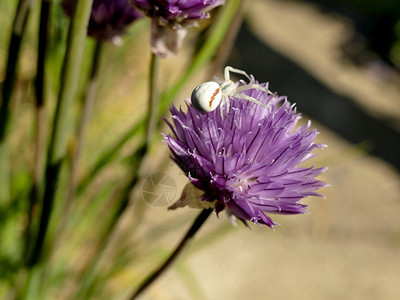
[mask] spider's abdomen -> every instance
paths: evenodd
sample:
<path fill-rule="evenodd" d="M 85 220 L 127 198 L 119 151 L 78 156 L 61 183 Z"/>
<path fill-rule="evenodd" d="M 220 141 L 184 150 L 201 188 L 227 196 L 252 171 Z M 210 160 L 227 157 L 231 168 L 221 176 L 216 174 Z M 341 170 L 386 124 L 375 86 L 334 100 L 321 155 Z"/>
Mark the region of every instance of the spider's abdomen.
<path fill-rule="evenodd" d="M 194 108 L 199 111 L 203 113 L 212 111 L 216 109 L 220 103 L 222 99 L 222 93 L 220 85 L 216 82 L 210 81 L 211 82 L 206 82 L 199 85 L 194 89 L 191 95 L 191 101 Z"/>

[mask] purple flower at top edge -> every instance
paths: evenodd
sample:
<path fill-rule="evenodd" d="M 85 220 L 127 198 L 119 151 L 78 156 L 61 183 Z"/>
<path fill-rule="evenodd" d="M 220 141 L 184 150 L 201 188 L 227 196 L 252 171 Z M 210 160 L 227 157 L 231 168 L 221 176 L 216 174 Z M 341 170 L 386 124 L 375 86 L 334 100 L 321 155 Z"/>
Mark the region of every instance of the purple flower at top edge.
<path fill-rule="evenodd" d="M 179 24 L 182 25 L 190 24 L 195 21 L 210 17 L 208 11 L 217 6 L 224 4 L 225 0 L 187 0 L 183 1 L 171 0 L 130 0 L 133 5 L 138 9 L 144 12 L 148 16 L 153 19 L 157 19 L 159 25 L 165 25 L 175 26 Z"/>
<path fill-rule="evenodd" d="M 187 31 L 187 27 L 196 25 L 198 20 L 208 18 L 210 10 L 225 3 L 225 0 L 184 0 L 180 1 L 176 0 L 130 0 L 133 6 L 145 14 L 152 19 L 152 37 L 151 41 L 153 53 L 161 57 L 168 57 L 176 55 L 182 43 Z"/>
<path fill-rule="evenodd" d="M 143 16 L 142 14 L 132 7 L 128 0 L 94 0 L 93 3 L 88 26 L 88 35 L 101 41 L 115 41 L 126 32 L 126 28 L 135 20 Z M 62 0 L 62 6 L 66 14 L 71 17 L 73 8 L 74 0 Z"/>
<path fill-rule="evenodd" d="M 230 97 L 230 111 L 222 117 L 219 109 L 208 113 L 200 113 L 188 102 L 186 112 L 172 105 L 170 110 L 173 123 L 166 121 L 173 133 L 164 136 L 164 141 L 169 146 L 173 159 L 188 177 L 191 183 L 202 191 L 201 202 L 213 202 L 217 212 L 225 209 L 245 223 L 249 221 L 273 227 L 276 223 L 266 214 L 304 214 L 307 206 L 301 203 L 301 199 L 308 196 L 323 196 L 315 190 L 328 185 L 314 178 L 327 168 L 304 167 L 303 163 L 313 155 L 312 150 L 326 146 L 313 143 L 318 133 L 315 129 L 310 129 L 310 122 L 305 126 L 295 127 L 301 117 L 285 97 L 272 96 L 261 90 L 251 89 L 242 93 L 256 99 L 265 104 L 269 109 L 240 98 Z M 268 84 L 260 84 L 267 88 Z"/>

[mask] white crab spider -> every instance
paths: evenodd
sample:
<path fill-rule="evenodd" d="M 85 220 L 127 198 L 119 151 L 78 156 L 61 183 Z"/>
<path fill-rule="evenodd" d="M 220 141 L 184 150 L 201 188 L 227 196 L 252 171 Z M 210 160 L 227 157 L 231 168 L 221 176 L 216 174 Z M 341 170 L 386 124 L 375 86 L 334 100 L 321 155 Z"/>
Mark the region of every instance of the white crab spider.
<path fill-rule="evenodd" d="M 220 84 L 214 81 L 205 82 L 197 86 L 193 91 L 191 95 L 191 101 L 194 108 L 203 113 L 213 111 L 220 105 L 221 116 L 223 116 L 223 107 L 219 104 L 223 100 L 226 108 L 226 112 L 229 112 L 230 103 L 229 102 L 229 97 L 234 97 L 250 101 L 268 109 L 266 105 L 254 98 L 240 93 L 246 90 L 257 89 L 266 92 L 269 94 L 273 94 L 271 91 L 258 84 L 252 84 L 252 83 L 242 86 L 236 87 L 235 83 L 230 78 L 230 72 L 244 75 L 251 82 L 252 78 L 244 71 L 227 66 L 224 70 L 224 79 L 225 81 Z"/>

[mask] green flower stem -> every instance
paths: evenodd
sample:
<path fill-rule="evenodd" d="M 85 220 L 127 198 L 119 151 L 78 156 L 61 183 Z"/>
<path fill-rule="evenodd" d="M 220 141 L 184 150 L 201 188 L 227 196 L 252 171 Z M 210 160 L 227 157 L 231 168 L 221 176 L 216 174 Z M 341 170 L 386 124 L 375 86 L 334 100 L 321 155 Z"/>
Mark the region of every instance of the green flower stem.
<path fill-rule="evenodd" d="M 86 128 L 97 94 L 98 80 L 100 73 L 101 56 L 103 48 L 103 43 L 100 41 L 96 41 L 93 57 L 92 63 L 92 67 L 89 80 L 87 84 L 85 98 L 83 102 L 83 107 L 78 127 L 77 137 L 77 141 L 74 153 L 72 159 L 69 177 L 68 181 L 67 196 L 64 207 L 63 212 L 63 218 L 65 219 L 68 214 L 69 209 L 71 202 L 74 197 L 76 188 L 76 179 L 82 146 L 85 138 Z"/>
<path fill-rule="evenodd" d="M 76 180 L 80 159 L 81 151 L 85 138 L 87 124 L 90 118 L 93 106 L 97 96 L 97 95 L 101 64 L 104 46 L 103 42 L 96 40 L 92 57 L 90 74 L 86 85 L 86 89 L 81 113 L 77 131 L 77 141 L 71 161 L 68 177 L 66 197 L 63 204 L 62 213 L 58 222 L 58 227 L 56 230 L 57 233 L 54 239 L 48 247 L 51 249 L 63 239 L 64 233 L 70 213 L 71 206 L 76 194 Z"/>
<path fill-rule="evenodd" d="M 242 0 L 230 0 L 223 9 L 221 13 L 216 20 L 211 31 L 210 35 L 206 40 L 203 46 L 197 54 L 189 67 L 182 77 L 169 89 L 160 95 L 160 102 L 158 110 L 159 115 L 164 115 L 171 102 L 178 94 L 182 88 L 192 77 L 198 70 L 212 59 L 230 27 L 230 23 L 235 15 L 236 12 L 239 8 Z M 99 172 L 115 157 L 118 152 L 131 138 L 144 130 L 145 126 L 146 118 L 144 117 L 133 125 L 121 138 L 117 143 L 108 149 L 105 153 L 101 155 L 99 159 L 86 178 L 80 183 L 77 190 L 78 194 L 82 193 Z"/>
<path fill-rule="evenodd" d="M 157 94 L 157 80 L 159 69 L 159 57 L 153 53 L 151 55 L 151 59 L 149 77 L 149 93 L 148 108 L 148 112 L 146 124 L 146 134 L 145 138 L 146 144 L 146 149 L 148 149 L 151 143 L 151 141 L 158 123 L 159 113 L 159 98 Z"/>
<path fill-rule="evenodd" d="M 10 204 L 11 197 L 10 193 L 11 187 L 11 175 L 10 152 L 6 143 L 7 129 L 11 114 L 10 107 L 10 103 L 16 79 L 16 70 L 21 47 L 21 43 L 24 36 L 27 22 L 31 8 L 32 0 L 19 0 L 16 11 L 11 30 L 11 34 L 9 44 L 6 64 L 5 77 L 1 87 L 0 110 L 0 212 L 5 211 Z M 3 232 L 3 228 L 0 228 L 0 240 L 2 240 Z M 0 246 L 0 257 L 2 250 L 2 246 Z"/>
<path fill-rule="evenodd" d="M 41 194 L 44 174 L 45 132 L 46 119 L 45 118 L 45 109 L 44 105 L 45 101 L 45 60 L 47 51 L 48 37 L 48 29 L 51 7 L 51 0 L 42 0 L 41 7 L 39 33 L 37 65 L 37 71 L 35 83 L 36 105 L 35 109 L 36 123 L 35 148 L 35 153 L 33 181 L 28 213 L 28 222 L 25 234 L 25 249 L 24 253 L 26 258 L 29 251 L 34 217 L 33 216 L 34 207 L 38 204 Z"/>
<path fill-rule="evenodd" d="M 196 233 L 201 227 L 210 215 L 213 209 L 203 209 L 194 222 L 172 254 L 168 258 L 162 265 L 151 274 L 141 283 L 137 289 L 128 299 L 132 300 L 135 299 L 144 291 L 163 274 L 182 252 L 189 243 L 193 238 Z"/>
<path fill-rule="evenodd" d="M 213 65 L 210 71 L 212 75 L 224 69 L 226 61 L 227 61 L 231 52 L 237 35 L 241 27 L 246 10 L 250 3 L 249 1 L 240 1 L 237 8 L 236 7 L 235 13 L 228 29 L 226 33 L 222 43 L 224 47 L 219 47 L 218 51 L 214 58 Z"/>
<path fill-rule="evenodd" d="M 0 112 L 0 208 L 9 204 L 10 198 L 10 177 L 9 150 L 6 144 L 6 133 L 11 114 L 10 107 L 11 96 L 15 85 L 17 64 L 21 48 L 21 44 L 25 31 L 28 18 L 33 0 L 19 0 L 12 26 L 12 28 L 7 57 L 5 77 L 1 87 Z"/>
<path fill-rule="evenodd" d="M 74 100 L 76 96 L 83 55 L 86 34 L 86 30 L 90 14 L 92 4 L 92 0 L 79 0 L 74 2 L 74 11 L 69 30 L 66 54 L 64 60 L 61 78 L 61 83 L 50 144 L 48 153 L 46 170 L 45 174 L 46 180 L 42 205 L 39 228 L 32 254 L 29 261 L 30 266 L 37 264 L 40 260 L 48 227 L 53 205 L 58 180 L 62 163 L 66 153 L 67 140 L 69 131 L 68 126 L 71 120 L 70 113 Z"/>
<path fill-rule="evenodd" d="M 32 0 L 20 0 L 18 4 L 16 13 L 12 27 L 12 32 L 8 50 L 7 64 L 5 78 L 2 85 L 2 90 L 1 97 L 2 95 L 0 110 L 0 144 L 4 141 L 6 134 L 7 127 L 10 115 L 10 109 L 9 105 L 15 83 L 17 63 L 21 47 L 21 43 L 26 27 L 27 21 L 30 11 Z"/>

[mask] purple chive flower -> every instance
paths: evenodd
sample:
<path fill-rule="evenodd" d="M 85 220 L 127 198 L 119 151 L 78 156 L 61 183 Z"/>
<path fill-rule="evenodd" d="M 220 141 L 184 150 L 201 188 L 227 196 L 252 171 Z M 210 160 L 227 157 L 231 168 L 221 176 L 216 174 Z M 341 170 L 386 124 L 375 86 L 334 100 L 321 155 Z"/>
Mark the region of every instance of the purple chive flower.
<path fill-rule="evenodd" d="M 198 20 L 209 18 L 209 11 L 215 7 L 224 4 L 225 0 L 186 0 L 182 1 L 174 0 L 130 0 L 133 6 L 144 13 L 152 19 L 152 32 L 151 43 L 153 53 L 162 57 L 169 57 L 175 55 L 179 49 L 187 32 L 186 28 L 190 26 L 195 26 Z"/>
<path fill-rule="evenodd" d="M 129 0 L 93 0 L 91 14 L 88 26 L 88 35 L 101 41 L 110 41 L 118 44 L 120 41 L 120 36 L 125 34 L 127 27 L 134 21 L 143 15 L 130 5 Z M 76 0 L 62 0 L 62 6 L 66 14 L 71 18 L 74 2 Z"/>
<path fill-rule="evenodd" d="M 166 120 L 174 135 L 164 135 L 164 140 L 170 148 L 173 159 L 188 177 L 191 183 L 203 192 L 201 198 L 202 203 L 213 202 L 217 212 L 226 209 L 246 224 L 246 220 L 272 227 L 277 224 L 265 213 L 284 214 L 296 214 L 305 213 L 307 205 L 300 203 L 301 199 L 308 196 L 323 196 L 314 191 L 328 185 L 314 178 L 326 170 L 323 168 L 298 166 L 313 156 L 312 150 L 326 146 L 313 142 L 319 132 L 310 129 L 310 124 L 296 128 L 296 124 L 301 117 L 285 97 L 272 96 L 263 91 L 252 89 L 242 93 L 257 99 L 268 107 L 268 109 L 240 98 L 230 97 L 230 111 L 222 117 L 219 109 L 203 114 L 198 111 L 188 102 L 186 112 L 171 105 L 172 124 Z M 184 206 L 178 203 L 175 207 Z M 260 84 L 267 88 L 267 84 Z"/>

